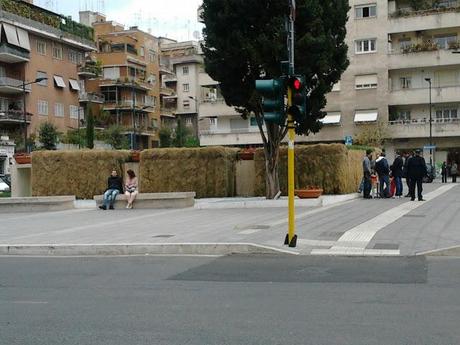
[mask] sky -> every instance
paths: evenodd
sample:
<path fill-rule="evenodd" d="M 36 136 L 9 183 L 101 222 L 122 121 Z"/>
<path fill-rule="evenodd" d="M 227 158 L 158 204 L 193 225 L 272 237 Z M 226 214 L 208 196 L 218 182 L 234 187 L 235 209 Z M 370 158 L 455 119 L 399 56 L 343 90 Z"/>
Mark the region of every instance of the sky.
<path fill-rule="evenodd" d="M 107 20 L 113 20 L 128 27 L 138 25 L 141 30 L 150 31 L 155 36 L 161 36 L 171 38 L 180 41 L 195 40 L 201 37 L 202 25 L 197 22 L 197 9 L 203 0 L 53 0 L 34 0 L 35 4 L 65 15 L 70 15 L 74 20 L 78 21 L 78 12 L 85 9 L 102 12 L 107 15 Z"/>

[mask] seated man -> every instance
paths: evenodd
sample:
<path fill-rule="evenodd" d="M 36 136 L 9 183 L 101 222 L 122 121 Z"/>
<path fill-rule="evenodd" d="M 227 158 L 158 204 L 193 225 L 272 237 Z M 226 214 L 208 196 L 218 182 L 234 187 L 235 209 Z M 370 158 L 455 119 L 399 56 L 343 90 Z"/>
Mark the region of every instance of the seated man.
<path fill-rule="evenodd" d="M 110 177 L 108 179 L 107 185 L 108 185 L 107 189 L 104 194 L 103 197 L 103 205 L 99 206 L 99 208 L 103 210 L 107 210 L 107 208 L 112 209 L 114 209 L 114 203 L 116 198 L 119 193 L 123 191 L 122 181 L 121 177 L 118 176 L 116 170 L 113 170 Z"/>

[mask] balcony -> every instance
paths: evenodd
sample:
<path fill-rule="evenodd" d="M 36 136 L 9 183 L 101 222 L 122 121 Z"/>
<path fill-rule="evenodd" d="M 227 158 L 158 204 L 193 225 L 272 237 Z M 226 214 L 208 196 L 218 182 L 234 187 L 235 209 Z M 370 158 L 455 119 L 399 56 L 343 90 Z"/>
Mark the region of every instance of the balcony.
<path fill-rule="evenodd" d="M 22 110 L 0 110 L 0 123 L 5 124 L 22 124 L 24 121 L 24 115 Z M 27 112 L 26 117 L 26 122 L 29 123 L 31 122 L 31 114 Z"/>
<path fill-rule="evenodd" d="M 422 88 L 402 89 L 394 90 L 389 93 L 389 105 L 404 105 L 425 104 L 429 104 L 429 88 Z M 460 93 L 460 85 L 451 85 L 453 86 L 432 87 L 432 103 L 454 103 L 458 102 Z"/>
<path fill-rule="evenodd" d="M 27 62 L 30 58 L 30 53 L 26 50 L 4 42 L 0 42 L 0 62 L 11 63 Z"/>
<path fill-rule="evenodd" d="M 458 23 L 460 18 L 460 1 L 455 0 L 451 2 L 451 5 L 447 7 L 435 8 L 417 11 L 409 9 L 401 9 L 389 14 L 390 25 L 389 26 L 389 33 L 397 33 L 418 31 L 425 30 L 431 30 L 441 28 L 451 28 L 458 27 Z"/>
<path fill-rule="evenodd" d="M 130 112 L 133 108 L 133 101 L 131 100 L 122 100 L 117 103 L 113 101 L 106 101 L 104 105 L 104 110 L 113 110 L 117 109 L 124 110 L 130 110 Z M 135 103 L 135 108 L 137 112 L 151 112 L 154 107 L 150 102 L 138 101 L 137 99 Z M 147 109 L 142 109 L 142 108 L 146 108 Z"/>
<path fill-rule="evenodd" d="M 162 79 L 164 83 L 177 82 L 177 76 L 175 75 L 171 75 L 167 74 L 162 77 Z"/>
<path fill-rule="evenodd" d="M 247 145 L 262 144 L 262 139 L 258 127 L 247 127 L 249 128 L 233 129 L 217 129 L 204 131 L 200 131 L 200 144 L 203 146 L 226 145 Z"/>
<path fill-rule="evenodd" d="M 175 90 L 174 89 L 163 86 L 160 89 L 160 95 L 167 96 L 172 96 L 176 94 Z"/>
<path fill-rule="evenodd" d="M 425 138 L 429 138 L 429 119 L 423 118 L 419 119 L 391 121 L 389 123 L 388 132 L 392 134 L 389 136 L 393 139 Z M 460 136 L 460 119 L 444 119 L 433 119 L 432 126 L 432 137 L 455 137 Z"/>
<path fill-rule="evenodd" d="M 126 78 L 122 79 L 120 78 L 115 80 L 107 79 L 101 81 L 100 87 L 111 87 L 116 86 L 126 88 L 133 88 L 137 90 L 146 91 L 150 91 L 153 87 L 152 85 L 141 80 L 136 78 L 133 80 Z"/>
<path fill-rule="evenodd" d="M 86 78 L 94 78 L 100 75 L 101 75 L 101 67 L 94 65 L 86 64 L 88 65 L 79 66 L 78 69 L 78 76 Z"/>
<path fill-rule="evenodd" d="M 162 107 L 160 110 L 160 116 L 162 117 L 166 117 L 175 118 L 175 114 L 176 110 L 175 108 L 168 108 Z"/>
<path fill-rule="evenodd" d="M 79 95 L 79 102 L 82 103 L 93 103 L 100 104 L 104 103 L 105 99 L 103 95 L 89 92 L 80 92 Z"/>
<path fill-rule="evenodd" d="M 0 77 L 0 93 L 11 94 L 20 94 L 24 91 L 22 86 L 23 82 L 24 81 L 13 78 L 7 77 Z M 27 92 L 31 92 L 31 85 L 26 85 L 25 90 Z"/>
<path fill-rule="evenodd" d="M 200 103 L 199 110 L 199 117 L 208 117 L 229 116 L 240 116 L 240 114 L 232 107 L 227 106 L 223 98 L 218 99 L 214 100 L 205 100 Z"/>
<path fill-rule="evenodd" d="M 438 66 L 459 65 L 460 63 L 460 55 L 452 53 L 452 50 L 448 50 L 440 49 L 441 50 L 425 51 L 405 53 L 400 52 L 396 53 L 392 53 L 388 55 L 388 66 L 389 70 L 412 68 L 417 68 Z"/>

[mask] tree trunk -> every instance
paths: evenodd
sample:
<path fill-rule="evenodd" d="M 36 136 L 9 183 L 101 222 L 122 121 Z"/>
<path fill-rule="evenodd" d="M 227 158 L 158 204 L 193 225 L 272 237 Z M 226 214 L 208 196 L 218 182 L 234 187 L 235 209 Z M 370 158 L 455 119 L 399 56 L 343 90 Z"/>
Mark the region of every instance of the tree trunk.
<path fill-rule="evenodd" d="M 279 181 L 278 168 L 279 164 L 278 159 L 279 146 L 276 149 L 276 154 L 271 154 L 267 155 L 267 150 L 265 150 L 265 157 L 266 179 L 266 199 L 274 199 L 276 195 L 280 190 L 280 185 Z"/>

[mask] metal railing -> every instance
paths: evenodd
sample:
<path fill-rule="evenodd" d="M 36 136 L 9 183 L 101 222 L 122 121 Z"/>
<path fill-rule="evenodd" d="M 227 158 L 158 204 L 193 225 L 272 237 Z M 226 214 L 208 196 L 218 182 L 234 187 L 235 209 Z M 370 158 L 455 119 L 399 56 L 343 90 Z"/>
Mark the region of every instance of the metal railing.
<path fill-rule="evenodd" d="M 0 53 L 14 55 L 24 59 L 30 59 L 30 53 L 26 50 L 15 46 L 5 42 L 1 42 L 0 45 Z"/>
<path fill-rule="evenodd" d="M 0 87 L 8 87 L 15 88 L 19 90 L 22 90 L 23 88 L 22 83 L 23 85 L 23 81 L 21 80 L 9 77 L 0 77 Z M 25 87 L 26 91 L 30 92 L 31 90 L 31 85 L 26 85 Z"/>
<path fill-rule="evenodd" d="M 434 5 L 430 8 L 415 10 L 411 8 L 400 8 L 395 11 L 389 13 L 389 18 L 395 19 L 414 16 L 421 16 L 433 14 L 440 14 L 448 12 L 457 12 L 460 5 L 460 0 L 443 0 L 438 5 Z"/>
<path fill-rule="evenodd" d="M 247 127 L 249 128 L 229 129 L 212 129 L 200 131 L 201 134 L 205 135 L 226 134 L 246 134 L 259 133 L 259 131 L 258 127 Z"/>
<path fill-rule="evenodd" d="M 24 115 L 22 110 L 0 110 L 0 122 L 15 122 L 22 123 L 24 120 Z M 26 114 L 26 122 L 30 123 L 31 119 L 31 115 L 30 114 Z"/>
<path fill-rule="evenodd" d="M 89 102 L 100 103 L 104 103 L 105 99 L 104 95 L 100 94 L 93 93 L 89 92 L 80 92 L 79 94 L 79 98 L 80 102 Z"/>
<path fill-rule="evenodd" d="M 393 120 L 388 122 L 389 125 L 424 125 L 429 124 L 429 118 L 417 118 L 419 119 L 398 120 Z M 459 124 L 460 122 L 460 118 L 433 118 L 432 121 L 433 124 Z"/>

